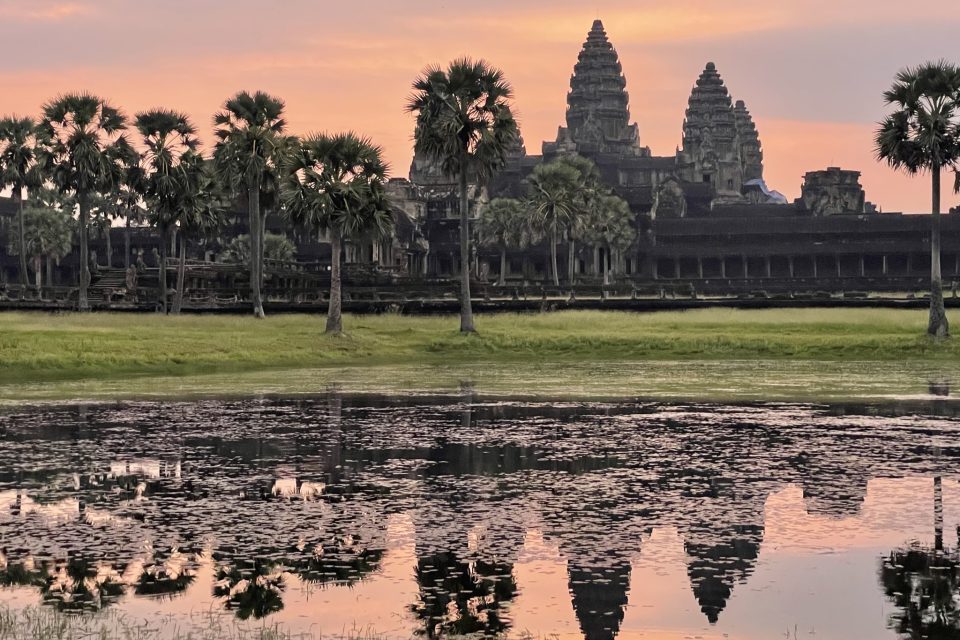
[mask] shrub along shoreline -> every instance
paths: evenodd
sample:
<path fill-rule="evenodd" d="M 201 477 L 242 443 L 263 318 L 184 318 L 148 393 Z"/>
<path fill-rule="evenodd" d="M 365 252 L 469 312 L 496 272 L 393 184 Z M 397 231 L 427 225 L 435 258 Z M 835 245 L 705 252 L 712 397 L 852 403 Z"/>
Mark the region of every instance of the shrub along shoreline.
<path fill-rule="evenodd" d="M 62 380 L 98 380 L 131 376 L 174 376 L 266 370 L 346 366 L 381 366 L 437 363 L 446 365 L 491 362 L 603 362 L 660 360 L 738 360 L 761 359 L 960 362 L 960 341 L 935 342 L 924 335 L 926 312 L 919 310 L 862 310 L 826 309 L 752 310 L 705 309 L 697 311 L 649 313 L 572 311 L 536 314 L 498 314 L 478 317 L 479 335 L 460 335 L 454 317 L 347 316 L 344 336 L 325 336 L 322 316 L 286 315 L 259 320 L 249 317 L 16 313 L 0 314 L 0 385 Z"/>

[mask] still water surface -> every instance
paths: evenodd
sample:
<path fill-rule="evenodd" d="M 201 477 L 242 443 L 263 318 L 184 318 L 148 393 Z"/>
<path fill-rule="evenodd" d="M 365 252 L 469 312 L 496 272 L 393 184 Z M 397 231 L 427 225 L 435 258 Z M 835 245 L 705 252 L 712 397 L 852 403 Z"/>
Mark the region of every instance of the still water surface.
<path fill-rule="evenodd" d="M 960 635 L 957 538 L 960 521 L 960 407 L 951 400 L 852 405 L 509 401 L 478 398 L 469 389 L 458 395 L 419 396 L 326 394 L 308 397 L 7 408 L 0 422 L 0 606 L 42 605 L 91 614 L 109 608 L 162 629 L 188 630 L 197 618 L 208 613 L 281 624 L 290 631 L 329 636 L 356 628 L 393 636 L 481 633 L 598 639 L 627 638 L 866 639 Z"/>

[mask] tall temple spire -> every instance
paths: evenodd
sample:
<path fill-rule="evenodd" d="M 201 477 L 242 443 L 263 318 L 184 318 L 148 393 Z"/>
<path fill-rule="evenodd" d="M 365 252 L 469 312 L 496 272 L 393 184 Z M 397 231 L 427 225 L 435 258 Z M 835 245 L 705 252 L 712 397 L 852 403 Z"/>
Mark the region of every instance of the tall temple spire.
<path fill-rule="evenodd" d="M 636 154 L 643 153 L 638 144 L 638 127 L 630 124 L 629 97 L 617 52 L 609 40 L 600 19 L 594 21 L 580 53 L 572 75 L 567 100 L 567 131 L 561 131 L 560 139 L 567 135 L 581 153 L 631 152 Z"/>
<path fill-rule="evenodd" d="M 699 77 L 690 96 L 683 129 L 683 144 L 681 159 L 684 165 L 684 179 L 693 182 L 710 182 L 717 193 L 739 196 L 743 181 L 743 172 L 741 164 L 735 113 L 729 93 L 713 62 L 709 62 Z"/>
<path fill-rule="evenodd" d="M 763 179 L 763 158 L 762 147 L 757 128 L 743 100 L 738 100 L 734 106 L 734 111 L 743 175 L 743 182 Z"/>

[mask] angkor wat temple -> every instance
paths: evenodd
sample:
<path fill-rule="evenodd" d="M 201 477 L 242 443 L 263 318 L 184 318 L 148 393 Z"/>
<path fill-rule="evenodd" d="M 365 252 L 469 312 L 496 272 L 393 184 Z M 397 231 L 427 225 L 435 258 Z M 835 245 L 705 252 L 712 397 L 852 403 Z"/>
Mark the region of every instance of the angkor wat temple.
<path fill-rule="evenodd" d="M 663 281 L 691 285 L 704 292 L 752 289 L 795 290 L 889 289 L 906 290 L 920 286 L 929 273 L 929 216 L 880 213 L 866 198 L 857 171 L 832 167 L 806 173 L 799 198 L 792 203 L 764 183 L 762 139 L 744 100 L 733 100 L 714 62 L 707 63 L 692 90 L 683 122 L 681 143 L 674 155 L 657 157 L 641 142 L 640 127 L 630 121 L 629 96 L 618 56 L 600 20 L 592 26 L 575 65 L 567 98 L 566 125 L 559 127 L 556 140 L 543 142 L 541 155 L 528 155 L 522 143 L 511 153 L 506 167 L 489 185 L 473 187 L 475 207 L 498 196 L 524 197 L 524 179 L 537 164 L 575 153 L 595 161 L 605 183 L 628 202 L 635 214 L 639 239 L 631 249 L 613 257 L 621 279 L 640 284 Z M 455 186 L 433 163 L 415 157 L 408 180 L 393 181 L 395 200 L 418 221 L 430 251 L 414 264 L 427 275 L 451 275 L 459 272 Z M 543 281 L 546 276 L 547 248 L 542 246 L 510 254 L 508 281 Z M 960 276 L 960 216 L 950 215 L 944 218 L 944 277 Z M 573 271 L 580 283 L 598 277 L 598 256 L 589 246 L 575 249 Z M 499 275 L 499 260 L 480 249 L 478 274 Z M 569 273 L 568 253 L 562 250 L 560 273 Z"/>
<path fill-rule="evenodd" d="M 761 137 L 744 100 L 733 100 L 715 64 L 707 63 L 692 89 L 682 126 L 680 144 L 672 156 L 656 156 L 642 143 L 641 128 L 631 121 L 626 80 L 616 51 L 598 19 L 590 30 L 571 75 L 565 126 L 559 126 L 556 139 L 542 143 L 541 155 L 528 155 L 521 139 L 508 155 L 506 166 L 489 182 L 470 186 L 474 220 L 488 200 L 502 196 L 522 198 L 527 194 L 525 179 L 538 164 L 575 153 L 595 161 L 604 183 L 628 202 L 635 215 L 637 239 L 628 249 L 608 255 L 614 276 L 612 285 L 602 286 L 601 248 L 566 244 L 559 253 L 562 290 L 547 286 L 549 248 L 546 243 L 507 253 L 506 289 L 492 286 L 499 279 L 500 257 L 497 251 L 480 246 L 471 263 L 480 297 L 525 295 L 565 297 L 573 290 L 578 297 L 693 295 L 803 297 L 872 292 L 919 292 L 929 283 L 929 216 L 879 212 L 866 198 L 857 171 L 832 167 L 806 173 L 799 198 L 792 202 L 765 184 Z M 397 229 L 392 237 L 380 242 L 349 243 L 345 249 L 347 302 L 454 298 L 460 269 L 458 205 L 455 182 L 427 158 L 414 157 L 408 179 L 394 178 L 389 184 Z M 110 240 L 95 234 L 90 245 L 101 265 L 94 271 L 94 299 L 144 302 L 158 283 L 157 237 L 149 228 L 111 229 Z M 291 228 L 276 213 L 267 218 L 268 229 L 287 235 L 297 244 L 295 262 L 267 265 L 265 289 L 275 304 L 325 304 L 322 292 L 329 280 L 330 247 L 326 239 Z M 189 306 L 228 306 L 249 296 L 245 267 L 213 262 L 216 252 L 207 247 L 192 247 L 188 271 Z M 948 284 L 960 277 L 960 207 L 943 217 L 942 272 Z M 62 259 L 56 271 L 47 266 L 46 282 L 66 289 L 56 295 L 67 301 L 76 278 L 78 261 L 75 255 Z M 134 297 L 124 285 L 124 269 L 139 255 L 146 268 Z M 16 289 L 18 259 L 0 250 L 0 281 Z M 243 203 L 238 203 L 235 223 L 218 239 L 223 243 L 246 230 Z M 14 229 L 11 201 L 0 199 L 0 232 Z"/>

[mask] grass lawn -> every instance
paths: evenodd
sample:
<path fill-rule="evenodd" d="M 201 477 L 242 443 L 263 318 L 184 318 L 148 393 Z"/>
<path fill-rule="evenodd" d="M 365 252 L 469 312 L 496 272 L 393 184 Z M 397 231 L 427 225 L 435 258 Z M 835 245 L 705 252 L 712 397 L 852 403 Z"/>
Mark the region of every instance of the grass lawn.
<path fill-rule="evenodd" d="M 0 313 L 0 384 L 114 378 L 136 375 L 173 376 L 335 366 L 544 362 L 614 362 L 618 361 L 755 359 L 960 362 L 960 340 L 938 344 L 925 337 L 926 312 L 918 310 L 733 310 L 711 309 L 697 311 L 649 313 L 575 311 L 537 314 L 502 314 L 477 317 L 479 335 L 461 336 L 454 317 L 346 316 L 344 325 L 348 335 L 334 338 L 323 334 L 324 319 L 316 315 L 280 315 L 261 320 L 235 316 L 163 316 L 151 314 L 81 314 Z"/>

